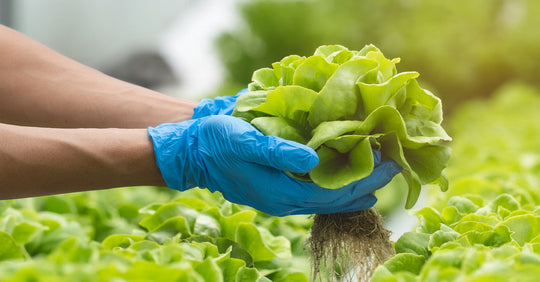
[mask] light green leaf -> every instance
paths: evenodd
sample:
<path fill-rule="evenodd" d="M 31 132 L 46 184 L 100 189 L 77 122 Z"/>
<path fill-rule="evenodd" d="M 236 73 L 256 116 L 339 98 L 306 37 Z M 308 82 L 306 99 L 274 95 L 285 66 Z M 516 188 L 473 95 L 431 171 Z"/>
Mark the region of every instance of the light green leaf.
<path fill-rule="evenodd" d="M 407 97 L 403 104 L 398 104 L 398 111 L 404 116 L 413 116 L 417 118 L 431 121 L 437 124 L 441 123 L 443 119 L 442 112 L 442 105 L 440 99 L 427 90 L 421 88 L 416 80 L 411 80 L 407 85 L 406 89 Z"/>
<path fill-rule="evenodd" d="M 401 173 L 408 185 L 409 189 L 405 206 L 407 208 L 412 208 L 417 201 L 420 194 L 421 189 L 421 185 L 420 180 L 418 176 L 412 169 L 405 158 L 401 144 L 395 132 L 391 132 L 387 134 L 380 137 L 378 140 L 381 145 L 383 157 L 384 156 L 388 157 L 396 162 L 402 169 Z"/>
<path fill-rule="evenodd" d="M 357 55 L 362 56 L 367 56 L 368 53 L 373 52 L 381 52 L 379 48 L 372 44 L 367 44 L 360 50 L 359 50 Z"/>
<path fill-rule="evenodd" d="M 333 54 L 338 53 L 343 50 L 348 50 L 347 48 L 341 45 L 322 45 L 315 50 L 314 55 L 317 56 L 321 56 L 325 58 L 331 57 L 332 55 Z"/>
<path fill-rule="evenodd" d="M 12 229 L 11 235 L 16 242 L 21 245 L 25 244 L 40 235 L 43 231 L 48 229 L 47 227 L 40 224 L 36 222 L 27 221 L 19 223 Z"/>
<path fill-rule="evenodd" d="M 403 148 L 403 153 L 411 168 L 419 177 L 420 183 L 425 184 L 436 181 L 441 175 L 443 170 L 446 166 L 450 157 L 451 151 L 450 147 L 437 145 L 429 145 L 416 149 L 411 149 Z"/>
<path fill-rule="evenodd" d="M 422 135 L 416 136 L 410 136 L 407 132 L 405 122 L 399 112 L 393 107 L 385 105 L 378 108 L 368 116 L 357 130 L 356 133 L 365 135 L 369 134 L 395 132 L 404 148 L 417 149 L 423 146 L 436 143 L 440 141 L 451 141 L 450 137 L 445 132 L 441 135 L 431 136 L 426 136 Z"/>
<path fill-rule="evenodd" d="M 455 206 L 447 206 L 442 210 L 441 214 L 442 218 L 444 224 L 449 225 L 451 225 L 461 219 L 461 216 L 458 210 Z"/>
<path fill-rule="evenodd" d="M 291 55 L 284 57 L 281 61 L 272 64 L 273 69 L 276 76 L 279 80 L 279 85 L 283 86 L 287 85 L 291 85 L 293 82 L 293 78 L 294 72 L 296 67 L 300 64 L 307 58 L 296 55 Z"/>
<path fill-rule="evenodd" d="M 284 66 L 290 66 L 296 68 L 297 65 L 301 64 L 301 62 L 307 58 L 297 55 L 291 55 L 284 57 L 279 63 Z"/>
<path fill-rule="evenodd" d="M 221 226 L 219 222 L 211 216 L 203 214 L 200 214 L 197 218 L 194 225 L 193 233 L 199 235 L 208 235 L 208 236 L 216 238 L 221 236 Z"/>
<path fill-rule="evenodd" d="M 145 239 L 143 235 L 130 235 L 118 234 L 114 234 L 109 236 L 102 242 L 102 246 L 108 249 L 119 248 L 126 248 L 130 246 L 134 243 Z"/>
<path fill-rule="evenodd" d="M 429 233 L 433 233 L 437 231 L 441 228 L 442 219 L 440 213 L 431 207 L 427 206 L 417 211 L 415 214 L 419 219 L 420 221 L 420 226 L 419 226 L 422 231 L 422 232 Z"/>
<path fill-rule="evenodd" d="M 397 75 L 382 83 L 378 84 L 370 84 L 363 82 L 358 82 L 357 84 L 360 90 L 360 94 L 364 108 L 365 113 L 368 114 L 372 112 L 379 107 L 387 104 L 393 96 L 397 94 L 400 89 L 406 86 L 409 80 L 416 78 L 419 74 L 415 72 L 404 72 Z"/>
<path fill-rule="evenodd" d="M 510 232 L 512 233 L 511 237 L 521 246 L 530 241 L 537 236 L 540 232 L 540 216 L 536 216 L 531 214 L 527 214 L 523 215 L 520 215 L 509 218 L 504 221 L 499 223 L 509 228 Z"/>
<path fill-rule="evenodd" d="M 250 281 L 257 282 L 270 282 L 272 281 L 265 277 L 254 268 L 241 267 L 237 273 L 236 282 Z"/>
<path fill-rule="evenodd" d="M 429 238 L 428 249 L 431 251 L 435 250 L 434 249 L 439 247 L 445 243 L 449 242 L 454 241 L 461 235 L 457 232 L 451 228 L 444 224 L 441 224 L 440 229 L 434 232 Z"/>
<path fill-rule="evenodd" d="M 331 55 L 327 57 L 327 60 L 331 61 L 333 63 L 338 64 L 342 64 L 354 58 L 354 52 L 351 51 L 347 49 L 345 49 L 340 51 L 332 53 Z"/>
<path fill-rule="evenodd" d="M 290 248 L 290 242 L 283 237 L 275 237 L 266 230 L 257 228 L 256 226 L 250 223 L 240 223 L 236 232 L 236 241 L 246 249 L 250 253 L 253 258 L 254 262 L 265 261 L 270 261 L 276 257 L 284 259 L 287 259 L 291 257 Z"/>
<path fill-rule="evenodd" d="M 161 206 L 155 213 L 143 219 L 140 223 L 141 226 L 145 228 L 149 231 L 155 230 L 158 226 L 162 226 L 165 221 L 171 218 L 183 217 L 185 223 L 187 227 L 193 227 L 196 220 L 200 213 L 197 211 L 180 203 L 170 203 Z"/>
<path fill-rule="evenodd" d="M 303 130 L 299 128 L 288 120 L 282 117 L 259 117 L 252 119 L 251 123 L 264 134 L 268 136 L 277 136 L 282 138 L 304 144 L 308 143 L 306 137 L 304 137 Z"/>
<path fill-rule="evenodd" d="M 2 231 L 0 231 L 0 242 L 2 242 L 0 245 L 0 261 L 3 261 L 13 259 L 20 259 L 24 258 L 24 254 L 21 248 L 17 244 L 13 238 L 8 234 Z"/>
<path fill-rule="evenodd" d="M 236 105 L 234 111 L 235 113 L 242 112 L 246 112 L 264 103 L 266 100 L 268 93 L 269 92 L 265 90 L 262 90 L 258 91 L 250 91 L 239 96 L 236 101 Z"/>
<path fill-rule="evenodd" d="M 429 260 L 426 261 L 426 265 L 424 267 L 428 269 L 432 269 L 443 268 L 441 269 L 449 268 L 449 269 L 453 268 L 457 268 L 459 269 L 462 264 L 462 262 L 465 257 L 465 249 L 461 247 L 450 249 L 442 249 L 442 248 L 437 251 L 433 253 Z"/>
<path fill-rule="evenodd" d="M 213 259 L 209 258 L 207 258 L 201 263 L 195 266 L 194 270 L 206 281 L 211 281 L 220 282 L 224 281 L 222 271 L 220 267 L 215 263 Z"/>
<path fill-rule="evenodd" d="M 337 137 L 334 139 L 329 140 L 324 143 L 327 147 L 337 150 L 340 153 L 345 153 L 349 152 L 354 148 L 358 145 L 357 144 L 365 139 L 367 139 L 371 142 L 373 139 L 377 137 L 376 135 L 372 136 L 356 135 L 344 135 Z"/>
<path fill-rule="evenodd" d="M 51 195 L 53 196 L 48 196 L 43 198 L 43 209 L 48 211 L 57 213 L 62 214 L 72 213 L 76 212 L 76 208 L 74 202 L 65 197 L 56 195 Z"/>
<path fill-rule="evenodd" d="M 257 70 L 253 73 L 253 74 L 252 78 L 253 82 L 257 83 L 262 89 L 272 89 L 279 86 L 279 80 L 276 76 L 273 69 L 267 68 L 262 68 Z"/>
<path fill-rule="evenodd" d="M 357 111 L 359 100 L 358 96 L 359 92 L 355 82 L 367 71 L 376 67 L 377 63 L 375 61 L 364 58 L 358 58 L 341 64 L 327 82 L 313 103 L 308 120 L 312 128 L 316 128 L 321 122 L 353 117 Z"/>
<path fill-rule="evenodd" d="M 512 195 L 508 194 L 500 194 L 490 205 L 490 206 L 493 212 L 498 212 L 498 208 L 500 207 L 504 208 L 509 211 L 515 211 L 521 208 L 519 203 Z"/>
<path fill-rule="evenodd" d="M 150 239 L 160 243 L 163 243 L 167 239 L 179 235 L 183 238 L 189 237 L 192 233 L 185 218 L 181 216 L 178 216 L 167 219 L 159 225 L 154 228 L 150 230 L 147 236 Z"/>
<path fill-rule="evenodd" d="M 129 248 L 135 250 L 139 252 L 148 251 L 159 249 L 162 246 L 153 241 L 145 240 L 141 240 L 132 244 Z"/>
<path fill-rule="evenodd" d="M 451 206 L 455 206 L 459 212 L 459 213 L 466 214 L 470 214 L 475 212 L 479 207 L 471 201 L 471 200 L 464 197 L 454 196 L 455 197 L 451 197 L 448 201 L 448 205 Z"/>
<path fill-rule="evenodd" d="M 404 119 L 406 126 L 407 134 L 412 137 L 418 136 L 422 136 L 434 138 L 440 138 L 440 141 L 451 141 L 452 139 L 446 132 L 441 125 L 429 120 L 423 120 L 412 116 L 404 117 Z"/>
<path fill-rule="evenodd" d="M 337 189 L 368 176 L 373 171 L 374 163 L 373 155 L 369 139 L 364 139 L 355 146 L 351 151 L 346 154 L 341 153 L 333 149 L 323 146 L 317 150 L 320 160 L 319 165 L 312 170 L 309 174 L 313 182 L 322 187 L 330 189 Z"/>
<path fill-rule="evenodd" d="M 218 265 L 221 269 L 221 271 L 223 275 L 223 280 L 226 282 L 233 282 L 237 281 L 237 275 L 240 269 L 240 268 L 245 267 L 245 263 L 243 260 L 232 258 L 221 261 L 222 262 L 218 262 Z"/>
<path fill-rule="evenodd" d="M 410 272 L 417 275 L 419 274 L 424 264 L 426 259 L 423 255 L 419 255 L 411 253 L 400 253 L 392 257 L 384 263 L 384 267 L 388 269 L 392 273 L 397 273 L 403 271 Z"/>
<path fill-rule="evenodd" d="M 122 276 L 125 280 L 130 281 L 204 281 L 202 277 L 196 272 L 191 269 L 187 268 L 179 268 L 181 267 L 174 268 L 166 266 L 159 265 L 151 262 L 143 261 L 136 261 Z"/>
<path fill-rule="evenodd" d="M 338 65 L 333 63 L 330 63 L 321 56 L 316 55 L 308 58 L 300 64 L 294 73 L 293 80 L 293 84 L 310 89 L 316 92 L 318 92 L 323 88 L 327 81 L 337 69 Z"/>
<path fill-rule="evenodd" d="M 437 180 L 438 181 L 436 181 L 439 186 L 441 191 L 444 192 L 445 192 L 448 190 L 449 186 L 449 182 L 448 177 L 445 171 L 443 170 L 442 169 L 441 174 Z"/>
<path fill-rule="evenodd" d="M 233 214 L 233 215 L 227 217 L 222 215 L 219 219 L 221 225 L 223 238 L 224 237 L 234 240 L 237 227 L 240 223 L 246 223 L 253 222 L 257 214 L 252 210 L 244 210 L 246 211 L 241 211 Z"/>
<path fill-rule="evenodd" d="M 428 244 L 430 241 L 430 234 L 424 233 L 410 232 L 406 232 L 397 240 L 394 246 L 396 253 L 410 253 L 423 256 L 428 259 L 430 253 L 428 249 Z"/>
<path fill-rule="evenodd" d="M 371 44 L 371 49 L 369 46 L 360 51 L 361 53 L 368 52 L 364 55 L 368 58 L 376 61 L 379 63 L 378 70 L 382 75 L 382 79 L 379 83 L 387 81 L 393 77 L 397 74 L 396 64 L 401 60 L 398 58 L 390 60 L 384 57 L 383 53 L 379 49 L 372 45 Z"/>
<path fill-rule="evenodd" d="M 215 242 L 218 249 L 220 253 L 229 252 L 230 257 L 242 260 L 247 267 L 253 267 L 253 258 L 249 252 L 237 242 L 231 239 L 223 238 L 217 238 Z"/>
<path fill-rule="evenodd" d="M 331 121 L 323 122 L 312 131 L 312 137 L 306 145 L 314 149 L 318 148 L 327 141 L 334 139 L 347 133 L 350 133 L 356 131 L 362 123 L 362 121 L 348 120 L 346 121 Z"/>
<path fill-rule="evenodd" d="M 493 227 L 490 225 L 482 222 L 470 221 L 463 221 L 465 222 L 460 222 L 454 226 L 454 230 L 455 230 L 460 233 L 464 234 L 468 232 L 474 231 L 475 232 L 480 232 L 493 231 Z"/>
<path fill-rule="evenodd" d="M 278 87 L 277 89 L 269 91 L 265 102 L 257 107 L 251 109 L 251 110 L 264 113 L 273 116 L 283 117 L 296 124 L 307 131 L 310 130 L 306 128 L 307 124 L 307 113 L 310 109 L 313 102 L 317 96 L 317 93 L 309 89 L 294 85 Z"/>

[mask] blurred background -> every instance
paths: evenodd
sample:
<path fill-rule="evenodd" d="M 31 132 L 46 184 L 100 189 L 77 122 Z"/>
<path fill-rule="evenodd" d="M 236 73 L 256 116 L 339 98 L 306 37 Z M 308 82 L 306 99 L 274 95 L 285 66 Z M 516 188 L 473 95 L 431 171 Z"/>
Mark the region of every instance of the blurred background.
<path fill-rule="evenodd" d="M 342 44 L 355 51 L 372 42 L 388 57 L 402 57 L 397 71 L 414 70 L 420 72 L 422 85 L 443 99 L 446 115 L 450 115 L 458 105 L 470 99 L 490 96 L 500 85 L 517 80 L 533 85 L 540 85 L 540 2 L 531 0 L 467 0 L 445 1 L 411 0 L 362 1 L 352 0 L 290 0 L 158 0 L 154 1 L 132 0 L 109 1 L 105 0 L 83 1 L 57 0 L 0 0 L 0 22 L 22 32 L 67 56 L 119 78 L 181 98 L 193 100 L 216 95 L 230 95 L 246 86 L 254 70 L 267 66 L 289 54 L 311 55 L 317 46 L 325 44 Z"/>

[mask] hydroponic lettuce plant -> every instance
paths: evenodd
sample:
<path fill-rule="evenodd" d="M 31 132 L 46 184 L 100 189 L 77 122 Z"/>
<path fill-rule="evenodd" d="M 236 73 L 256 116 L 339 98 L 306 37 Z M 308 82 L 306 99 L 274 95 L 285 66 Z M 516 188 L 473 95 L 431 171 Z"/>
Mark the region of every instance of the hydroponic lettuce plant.
<path fill-rule="evenodd" d="M 418 198 L 422 184 L 438 182 L 444 191 L 447 187 L 447 181 L 442 171 L 446 165 L 450 154 L 448 143 L 451 139 L 442 127 L 442 107 L 440 99 L 418 85 L 416 78 L 420 75 L 416 72 L 397 73 L 396 66 L 400 59 L 387 60 L 375 46 L 369 45 L 358 51 L 352 51 L 340 45 L 320 46 L 311 57 L 292 55 L 272 64 L 272 68 L 262 68 L 253 73 L 253 82 L 248 86 L 249 92 L 240 96 L 233 114 L 250 122 L 265 134 L 278 136 L 305 144 L 317 151 L 321 163 L 307 175 L 296 175 L 301 179 L 310 180 L 325 188 L 336 189 L 367 176 L 373 169 L 372 149 L 380 150 L 384 157 L 393 159 L 403 168 L 402 172 L 409 186 L 406 208 L 412 207 Z"/>
<path fill-rule="evenodd" d="M 295 55 L 288 56 L 266 68 L 255 71 L 247 92 L 239 97 L 233 115 L 249 122 L 266 135 L 273 135 L 305 144 L 317 152 L 321 163 L 306 175 L 292 174 L 296 178 L 306 181 L 312 181 L 324 188 L 337 189 L 367 176 L 372 172 L 374 167 L 373 150 L 381 151 L 383 158 L 392 159 L 403 168 L 402 172 L 409 189 L 405 208 L 410 208 L 417 202 L 422 184 L 437 183 L 443 191 L 447 189 L 448 183 L 443 171 L 447 164 L 450 153 L 448 143 L 451 139 L 441 125 L 443 119 L 441 100 L 420 86 L 416 80 L 418 72 L 397 72 L 396 65 L 400 59 L 388 60 L 374 45 L 368 45 L 358 52 L 339 45 L 320 46 L 312 56 L 306 57 Z M 385 251 L 376 254 L 357 239 L 367 235 L 378 238 L 365 238 L 360 240 L 386 246 L 391 249 L 388 238 L 388 232 L 382 228 L 380 217 L 370 211 L 336 216 L 317 215 L 312 228 L 311 249 L 314 250 L 315 275 L 322 260 L 330 259 L 327 263 L 332 273 L 339 252 L 353 253 L 357 251 L 375 258 L 374 265 L 388 255 Z M 350 223 L 350 227 L 332 231 L 327 228 L 332 222 Z M 371 227 L 365 226 L 365 222 L 372 222 Z M 364 261 L 361 267 L 367 267 Z"/>

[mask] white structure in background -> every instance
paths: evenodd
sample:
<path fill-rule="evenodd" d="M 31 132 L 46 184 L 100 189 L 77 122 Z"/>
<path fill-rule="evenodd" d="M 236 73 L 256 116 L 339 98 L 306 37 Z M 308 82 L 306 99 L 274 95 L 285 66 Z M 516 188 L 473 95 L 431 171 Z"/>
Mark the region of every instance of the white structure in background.
<path fill-rule="evenodd" d="M 207 93 L 213 93 L 222 82 L 225 72 L 215 47 L 215 41 L 222 32 L 231 29 L 240 24 L 240 18 L 236 11 L 238 0 L 200 0 L 190 4 L 190 11 L 178 19 L 163 35 L 161 47 L 161 53 L 171 65 L 174 71 L 178 74 L 181 81 L 179 88 L 172 90 L 184 99 L 197 100 Z"/>
<path fill-rule="evenodd" d="M 19 0 L 13 2 L 13 20 L 14 28 L 43 43 L 53 49 L 84 64 L 99 69 L 134 52 L 144 50 L 158 50 L 172 67 L 181 84 L 178 89 L 170 89 L 165 93 L 188 99 L 197 100 L 217 88 L 221 82 L 224 71 L 214 47 L 214 41 L 221 32 L 234 26 L 240 18 L 236 16 L 235 6 L 238 0 L 157 0 L 153 1 L 139 0 L 100 0 L 84 1 L 62 0 Z"/>
<path fill-rule="evenodd" d="M 18 0 L 13 2 L 13 24 L 16 29 L 45 44 L 55 50 L 80 62 L 96 68 L 127 55 L 132 51 L 157 48 L 161 34 L 178 18 L 189 12 L 191 4 L 198 0 L 157 0 L 153 1 L 139 0 L 100 0 L 84 1 L 62 0 Z"/>

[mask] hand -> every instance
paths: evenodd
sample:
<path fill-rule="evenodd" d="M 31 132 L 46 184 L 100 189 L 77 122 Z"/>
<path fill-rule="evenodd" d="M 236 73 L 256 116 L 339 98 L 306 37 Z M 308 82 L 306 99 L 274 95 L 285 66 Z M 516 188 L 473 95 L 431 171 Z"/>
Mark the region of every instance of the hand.
<path fill-rule="evenodd" d="M 350 212 L 369 208 L 375 204 L 376 199 L 372 192 L 386 185 L 401 169 L 394 161 L 380 161 L 380 154 L 375 154 L 376 167 L 371 175 L 363 179 L 336 190 L 324 189 L 311 182 L 302 182 L 288 175 L 282 171 L 302 173 L 310 171 L 318 164 L 318 157 L 315 151 L 304 145 L 273 136 L 265 136 L 248 123 L 238 118 L 224 115 L 218 115 L 172 124 L 164 124 L 157 127 L 148 129 L 149 135 L 154 143 L 154 150 L 159 168 L 165 181 L 170 188 L 184 190 L 196 187 L 205 187 L 212 191 L 220 191 L 226 199 L 234 203 L 247 205 L 272 215 L 281 216 L 299 214 Z"/>
<path fill-rule="evenodd" d="M 231 115 L 235 107 L 236 100 L 239 96 L 247 91 L 247 89 L 243 89 L 233 96 L 219 96 L 213 99 L 202 99 L 199 103 L 194 109 L 192 119 L 195 119 L 211 115 Z"/>

